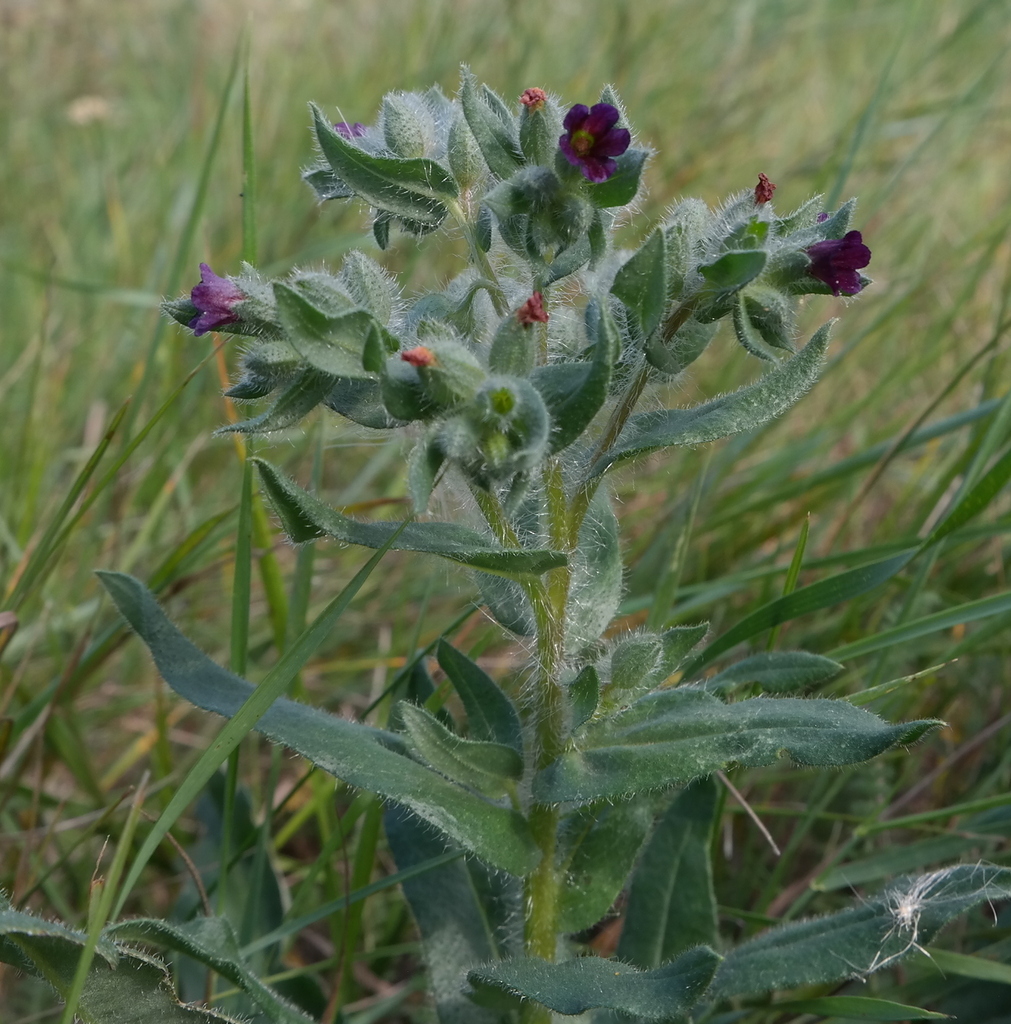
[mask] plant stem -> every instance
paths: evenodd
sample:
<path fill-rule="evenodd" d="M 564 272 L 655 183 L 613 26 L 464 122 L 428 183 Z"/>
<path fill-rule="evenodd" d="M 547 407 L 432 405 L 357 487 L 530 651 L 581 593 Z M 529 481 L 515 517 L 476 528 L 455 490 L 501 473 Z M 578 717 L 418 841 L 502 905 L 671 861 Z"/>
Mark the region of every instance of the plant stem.
<path fill-rule="evenodd" d="M 481 274 L 492 286 L 488 291 L 496 313 L 503 317 L 508 311 L 508 304 L 496 273 L 487 255 L 478 243 L 476 232 L 473 224 L 459 204 L 451 201 L 446 204 L 462 229 L 467 240 L 471 261 Z"/>

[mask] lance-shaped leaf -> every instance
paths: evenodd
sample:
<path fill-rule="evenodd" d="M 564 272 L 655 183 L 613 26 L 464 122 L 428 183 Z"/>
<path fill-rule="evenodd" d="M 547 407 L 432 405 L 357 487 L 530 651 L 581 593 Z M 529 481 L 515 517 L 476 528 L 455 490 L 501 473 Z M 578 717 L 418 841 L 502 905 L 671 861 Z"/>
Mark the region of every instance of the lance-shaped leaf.
<path fill-rule="evenodd" d="M 380 157 L 367 153 L 337 132 L 316 104 L 311 104 L 315 133 L 322 153 L 338 178 L 371 206 L 429 229 L 437 227 L 448 213 L 446 201 L 457 197 L 458 187 L 450 172 L 434 161 L 423 158 Z"/>
<path fill-rule="evenodd" d="M 187 955 L 215 971 L 249 996 L 270 1020 L 282 1024 L 312 1024 L 312 1019 L 294 1007 L 263 983 L 242 959 L 234 932 L 228 919 L 220 917 L 198 917 L 183 924 L 152 918 L 131 919 L 107 928 L 104 934 L 118 941 L 138 942 L 157 946 Z"/>
<path fill-rule="evenodd" d="M 505 549 L 488 537 L 468 528 L 450 522 L 408 523 L 393 545 L 394 549 L 431 553 L 488 572 L 511 577 L 541 573 L 565 564 L 564 553 L 547 550 Z M 360 522 L 340 513 L 304 490 L 268 463 L 255 459 L 265 490 L 289 537 L 297 544 L 327 536 L 343 542 L 373 548 L 381 548 L 401 524 L 390 522 Z"/>
<path fill-rule="evenodd" d="M 603 454 L 591 471 L 595 477 L 611 466 L 636 456 L 673 445 L 694 445 L 715 440 L 758 427 L 773 419 L 800 399 L 818 379 L 833 320 L 819 329 L 801 352 L 766 374 L 756 383 L 694 407 L 641 413 L 631 417 L 613 448 Z"/>
<path fill-rule="evenodd" d="M 498 743 L 466 739 L 456 735 L 425 709 L 404 703 L 399 710 L 412 748 L 417 755 L 442 774 L 489 797 L 498 798 L 507 795 L 511 785 L 522 776 L 523 762 L 519 753 L 511 747 Z"/>
<path fill-rule="evenodd" d="M 476 1006 L 464 993 L 467 971 L 480 963 L 510 955 L 523 941 L 516 923 L 522 921 L 521 888 L 515 879 L 501 873 L 485 874 L 479 863 L 463 857 L 401 883 L 421 937 L 429 988 L 435 1000 L 439 1024 L 501 1024 L 500 1014 Z M 452 849 L 424 823 L 401 808 L 389 807 L 384 816 L 385 831 L 398 869 L 403 872 Z"/>
<path fill-rule="evenodd" d="M 552 418 L 552 432 L 549 444 L 552 452 L 560 451 L 580 437 L 606 400 L 614 364 L 620 351 L 621 337 L 605 301 L 599 304 L 600 312 L 597 336 L 591 361 L 580 363 L 562 363 L 544 366 L 535 370 L 530 379 L 541 395 Z"/>
<path fill-rule="evenodd" d="M 920 876 L 906 876 L 860 904 L 834 914 L 777 927 L 733 949 L 716 973 L 711 994 L 720 998 L 832 982 L 849 977 L 863 977 L 888 966 L 930 941 L 948 921 L 984 901 L 999 901 L 1011 898 L 1011 870 L 987 864 L 959 865 Z"/>
<path fill-rule="evenodd" d="M 720 960 L 719 955 L 703 945 L 689 951 L 670 963 L 651 971 L 641 971 L 618 961 L 588 956 L 553 964 L 537 958 L 522 958 L 491 963 L 469 972 L 471 982 L 495 987 L 513 995 L 538 1002 L 561 1014 L 574 1015 L 596 1008 L 611 1009 L 649 1020 L 669 1020 L 687 1012 L 704 993 Z"/>
<path fill-rule="evenodd" d="M 617 953 L 618 957 L 641 968 L 656 968 L 694 945 L 715 943 L 717 938 L 717 905 L 714 891 L 710 852 L 718 792 L 713 780 L 700 780 L 679 794 L 658 824 L 640 858 L 632 879 L 625 920 Z"/>
<path fill-rule="evenodd" d="M 437 648 L 438 662 L 458 693 L 467 713 L 470 730 L 474 739 L 506 745 L 521 755 L 523 751 L 522 728 L 518 712 L 507 694 L 472 660 L 441 638 Z"/>
<path fill-rule="evenodd" d="M 920 1020 L 951 1020 L 951 1015 L 922 1009 L 888 1000 L 857 996 L 829 996 L 816 998 L 775 1003 L 776 1012 L 790 1014 L 815 1014 L 835 1019 L 904 1022 Z"/>
<path fill-rule="evenodd" d="M 363 380 L 339 379 L 334 381 L 331 389 L 324 400 L 324 404 L 330 409 L 358 424 L 374 429 L 390 429 L 405 425 L 405 421 L 390 416 L 382 401 L 379 381 L 374 379 Z"/>
<path fill-rule="evenodd" d="M 239 432 L 249 434 L 261 434 L 294 426 L 329 396 L 333 389 L 336 379 L 315 369 L 306 369 L 285 389 L 269 409 L 258 416 L 223 427 L 219 432 Z"/>
<path fill-rule="evenodd" d="M 706 282 L 705 292 L 719 293 L 738 290 L 756 278 L 764 269 L 768 255 L 762 250 L 753 249 L 749 250 L 728 252 L 712 263 L 698 268 Z"/>
<path fill-rule="evenodd" d="M 270 739 L 291 748 L 337 778 L 400 803 L 490 863 L 512 873 L 525 874 L 536 864 L 538 855 L 525 820 L 517 813 L 493 804 L 455 784 L 401 753 L 401 737 L 285 699 L 278 699 L 258 721 L 255 728 Z M 252 684 L 217 665 L 185 637 L 167 618 L 150 592 L 130 577 L 107 574 L 103 580 L 118 608 L 147 645 L 163 678 L 177 693 L 199 707 L 230 718 L 253 692 Z"/>
<path fill-rule="evenodd" d="M 611 290 L 634 314 L 638 320 L 644 336 L 649 336 L 659 324 L 667 306 L 667 277 L 665 235 L 662 229 L 656 229 L 642 246 L 617 272 Z"/>
<path fill-rule="evenodd" d="M 616 172 L 603 182 L 587 186 L 584 193 L 597 208 L 609 208 L 626 205 L 634 199 L 639 189 L 643 166 L 649 154 L 647 150 L 631 148 L 616 158 L 617 168 Z"/>
<path fill-rule="evenodd" d="M 460 99 L 466 121 L 490 170 L 500 178 L 507 179 L 524 164 L 524 157 L 519 147 L 518 130 L 511 116 L 500 99 L 490 90 L 481 88 L 476 79 L 466 66 L 461 71 L 461 86 Z"/>
<path fill-rule="evenodd" d="M 296 289 L 282 282 L 275 282 L 273 288 L 279 316 L 290 344 L 309 365 L 325 374 L 352 379 L 367 379 L 372 374 L 364 368 L 363 359 L 369 337 L 381 329 L 371 314 L 362 309 L 354 309 L 335 315 L 329 315 L 318 308 L 304 295 Z"/>
<path fill-rule="evenodd" d="M 571 933 L 581 931 L 592 926 L 607 914 L 625 885 L 630 871 L 651 827 L 654 815 L 653 799 L 639 799 L 603 805 L 591 805 L 575 811 L 562 821 L 559 838 L 561 865 L 564 870 L 564 881 L 561 889 L 559 931 Z"/>
<path fill-rule="evenodd" d="M 101 937 L 88 971 L 77 1007 L 77 1018 L 86 1024 L 157 1022 L 161 1024 L 225 1024 L 235 1019 L 212 1010 L 181 1004 L 174 992 L 171 977 L 162 963 L 137 951 L 118 947 L 107 937 Z M 18 911 L 0 893 L 0 959 L 22 971 L 44 979 L 65 999 L 70 992 L 87 935 L 58 923 Z"/>
<path fill-rule="evenodd" d="M 817 685 L 835 677 L 843 670 L 843 666 L 829 658 L 803 651 L 763 652 L 744 659 L 704 682 L 704 689 L 713 692 L 725 692 L 747 683 L 757 683 L 765 692 L 782 693 Z"/>
<path fill-rule="evenodd" d="M 678 689 L 654 692 L 611 718 L 591 723 L 580 739 L 580 749 L 567 752 L 537 775 L 534 782 L 534 796 L 543 802 L 587 801 L 686 784 L 732 764 L 755 766 L 771 764 L 784 752 L 801 765 L 841 765 L 862 762 L 898 743 L 909 744 L 940 723 L 931 719 L 893 725 L 847 702 L 823 699 L 759 698 L 727 704 L 700 690 Z"/>

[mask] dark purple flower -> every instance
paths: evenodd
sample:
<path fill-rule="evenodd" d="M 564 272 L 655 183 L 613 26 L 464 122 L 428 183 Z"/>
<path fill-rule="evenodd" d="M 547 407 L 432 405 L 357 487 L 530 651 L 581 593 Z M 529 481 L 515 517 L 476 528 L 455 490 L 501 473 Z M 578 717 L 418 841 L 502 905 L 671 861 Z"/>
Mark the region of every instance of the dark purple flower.
<path fill-rule="evenodd" d="M 231 308 L 246 297 L 232 281 L 216 275 L 206 263 L 200 263 L 201 282 L 191 290 L 191 300 L 200 314 L 188 323 L 196 336 L 201 336 L 206 333 L 238 320 L 239 316 Z"/>
<path fill-rule="evenodd" d="M 357 138 L 365 135 L 367 129 L 364 124 L 357 122 L 350 124 L 344 122 L 334 123 L 334 129 L 345 138 L 350 139 Z"/>
<path fill-rule="evenodd" d="M 574 105 L 568 112 L 563 123 L 567 133 L 559 138 L 559 147 L 570 164 L 579 167 L 584 176 L 593 183 L 600 183 L 611 177 L 618 168 L 613 158 L 622 154 L 629 148 L 630 134 L 627 129 L 614 127 L 620 116 L 618 110 L 610 104 L 598 103 L 591 108 L 581 104 Z"/>
<path fill-rule="evenodd" d="M 869 265 L 872 251 L 862 242 L 862 234 L 855 230 L 849 232 L 841 239 L 831 239 L 816 243 L 807 248 L 806 252 L 811 261 L 807 273 L 831 287 L 834 296 L 858 294 L 862 287 L 858 270 Z"/>

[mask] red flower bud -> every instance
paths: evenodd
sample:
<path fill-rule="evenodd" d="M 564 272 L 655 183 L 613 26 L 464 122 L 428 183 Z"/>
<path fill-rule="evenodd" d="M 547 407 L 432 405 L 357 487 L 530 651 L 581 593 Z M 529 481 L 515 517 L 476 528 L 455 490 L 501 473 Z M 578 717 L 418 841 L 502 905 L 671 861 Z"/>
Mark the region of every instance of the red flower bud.
<path fill-rule="evenodd" d="M 516 316 L 520 324 L 529 325 L 537 322 L 548 323 L 549 315 L 543 305 L 543 295 L 539 291 L 534 293 L 517 311 Z"/>
<path fill-rule="evenodd" d="M 756 205 L 762 205 L 770 201 L 773 197 L 773 193 L 777 186 L 763 173 L 758 174 L 759 181 L 754 190 L 754 201 Z"/>
<path fill-rule="evenodd" d="M 434 353 L 428 348 L 424 346 L 417 346 L 417 347 L 401 352 L 401 359 L 404 361 L 417 368 L 426 367 L 430 367 L 436 364 L 436 358 Z"/>
<path fill-rule="evenodd" d="M 525 90 L 520 97 L 520 103 L 527 107 L 531 112 L 535 112 L 543 106 L 547 99 L 547 94 L 543 89 L 536 87 L 532 87 Z"/>

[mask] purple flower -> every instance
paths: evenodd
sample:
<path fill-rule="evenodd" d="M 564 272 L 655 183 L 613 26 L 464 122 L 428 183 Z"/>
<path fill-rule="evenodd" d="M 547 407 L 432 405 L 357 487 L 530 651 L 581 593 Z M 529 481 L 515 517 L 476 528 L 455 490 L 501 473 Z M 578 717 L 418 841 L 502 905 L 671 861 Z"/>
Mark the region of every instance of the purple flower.
<path fill-rule="evenodd" d="M 334 129 L 345 138 L 350 139 L 357 138 L 365 135 L 367 129 L 364 124 L 357 122 L 350 124 L 344 122 L 334 123 Z"/>
<path fill-rule="evenodd" d="M 581 104 L 574 105 L 568 112 L 563 123 L 567 133 L 559 138 L 559 147 L 570 164 L 579 167 L 585 178 L 594 183 L 600 183 L 611 177 L 618 168 L 613 158 L 622 154 L 629 148 L 630 134 L 627 129 L 614 127 L 620 116 L 618 110 L 610 104 L 598 103 L 591 108 Z"/>
<path fill-rule="evenodd" d="M 807 248 L 806 252 L 811 261 L 807 270 L 808 274 L 829 286 L 834 296 L 858 294 L 862 287 L 858 270 L 869 265 L 872 251 L 862 242 L 862 234 L 855 230 L 849 232 L 841 239 L 831 239 L 816 243 Z"/>
<path fill-rule="evenodd" d="M 231 308 L 246 297 L 232 281 L 216 275 L 206 263 L 200 263 L 201 282 L 191 290 L 191 300 L 200 314 L 188 323 L 196 336 L 201 336 L 209 331 L 216 330 L 225 325 L 239 320 L 239 316 Z"/>

